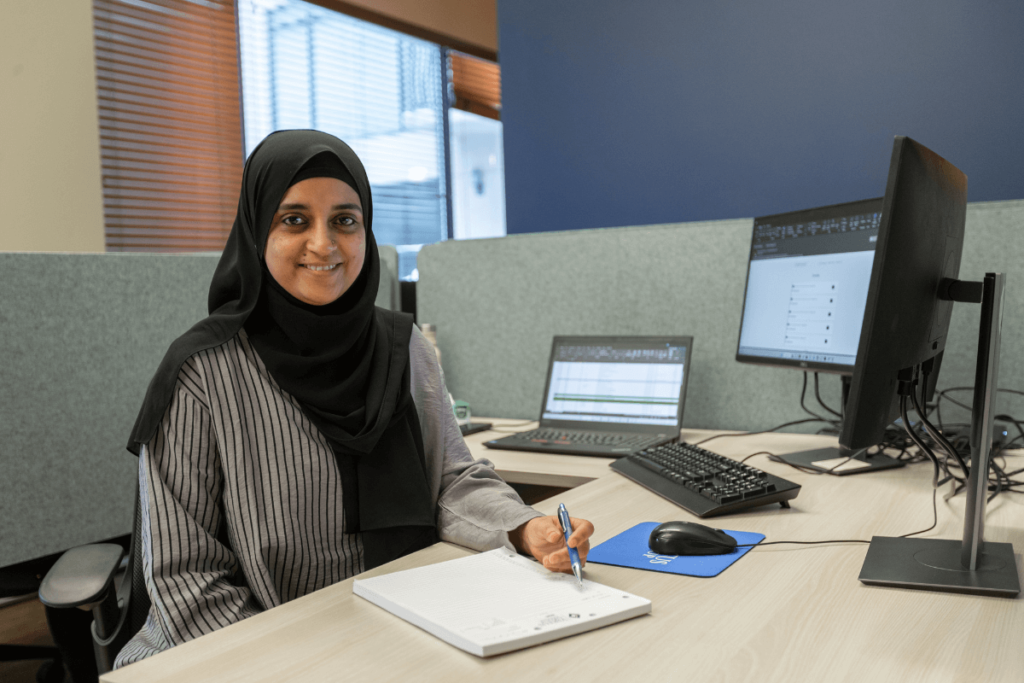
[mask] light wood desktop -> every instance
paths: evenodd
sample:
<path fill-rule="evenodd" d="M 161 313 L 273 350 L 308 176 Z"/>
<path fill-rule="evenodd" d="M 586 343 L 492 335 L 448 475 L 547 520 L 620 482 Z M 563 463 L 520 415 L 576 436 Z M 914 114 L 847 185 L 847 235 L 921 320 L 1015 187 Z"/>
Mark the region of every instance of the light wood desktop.
<path fill-rule="evenodd" d="M 653 614 L 582 635 L 486 660 L 464 653 L 353 595 L 350 579 L 101 678 L 108 683 L 163 681 L 343 680 L 472 681 L 676 681 L 1021 681 L 1024 670 L 1024 601 L 862 586 L 857 578 L 867 547 L 864 543 L 817 546 L 770 546 L 755 549 L 719 576 L 706 580 L 588 563 L 586 577 L 652 599 Z M 926 465 L 845 477 L 805 474 L 757 455 L 749 463 L 803 485 L 790 510 L 772 506 L 709 521 L 718 527 L 764 533 L 768 540 L 870 539 L 872 535 L 896 536 L 927 528 L 932 522 L 931 467 Z M 556 455 L 545 471 L 559 477 L 596 477 L 591 481 L 535 506 L 550 514 L 563 501 L 572 514 L 595 522 L 595 545 L 639 522 L 695 519 L 680 508 L 594 463 L 574 463 Z M 834 444 L 828 437 L 771 434 L 717 439 L 707 446 L 737 459 L 762 449 L 778 453 Z M 988 507 L 986 539 L 1014 543 L 1019 571 L 1024 540 L 1024 502 L 1016 494 L 1000 495 Z M 447 544 L 439 544 L 367 573 L 374 575 L 463 556 L 470 551 Z M 923 537 L 960 538 L 962 531 L 964 496 L 945 502 L 938 496 L 938 527 Z M 486 454 L 505 471 L 521 472 L 525 462 L 489 449 Z M 1024 457 L 1013 457 L 1010 467 L 1024 466 Z"/>

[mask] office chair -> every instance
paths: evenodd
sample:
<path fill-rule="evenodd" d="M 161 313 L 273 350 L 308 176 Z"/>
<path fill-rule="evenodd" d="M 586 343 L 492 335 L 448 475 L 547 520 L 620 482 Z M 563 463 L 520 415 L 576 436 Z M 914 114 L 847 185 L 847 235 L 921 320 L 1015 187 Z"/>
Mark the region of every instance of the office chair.
<path fill-rule="evenodd" d="M 133 531 L 122 578 L 115 580 L 123 564 L 124 550 L 122 546 L 110 543 L 91 544 L 70 549 L 61 556 L 46 575 L 39 587 L 39 598 L 46 608 L 52 634 L 74 683 L 96 682 L 98 675 L 112 670 L 115 658 L 125 644 L 144 625 L 150 606 L 142 571 L 141 545 L 138 541 L 141 525 L 141 511 L 139 497 L 136 491 Z M 91 628 L 74 630 L 55 628 L 69 612 L 80 612 L 86 620 L 91 619 Z M 91 616 L 76 609 L 91 606 Z M 91 648 L 88 638 L 84 633 L 91 633 Z"/>
<path fill-rule="evenodd" d="M 45 660 L 37 672 L 36 679 L 39 683 L 58 683 L 64 679 L 64 669 L 58 648 L 51 646 L 38 646 L 11 644 L 0 644 L 0 661 L 7 662 L 26 660 Z M 37 567 L 31 562 L 15 567 L 0 570 L 0 598 L 14 597 L 31 594 L 38 590 L 40 583 L 39 572 L 45 571 L 45 567 Z"/>

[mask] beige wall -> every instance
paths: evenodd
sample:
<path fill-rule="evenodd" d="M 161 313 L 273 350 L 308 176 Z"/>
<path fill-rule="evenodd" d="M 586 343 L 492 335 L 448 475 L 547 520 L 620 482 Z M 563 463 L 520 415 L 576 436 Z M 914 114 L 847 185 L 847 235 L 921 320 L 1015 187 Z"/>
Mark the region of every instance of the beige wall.
<path fill-rule="evenodd" d="M 104 231 L 96 90 L 93 50 L 91 1 L 85 0 L 0 0 L 0 207 L 0 251 L 54 251 L 95 252 L 104 250 Z"/>
<path fill-rule="evenodd" d="M 497 53 L 498 47 L 496 0 L 338 0 L 337 5 L 347 4 L 390 17 L 402 22 L 421 27 L 435 33 L 453 38 L 492 53 Z"/>

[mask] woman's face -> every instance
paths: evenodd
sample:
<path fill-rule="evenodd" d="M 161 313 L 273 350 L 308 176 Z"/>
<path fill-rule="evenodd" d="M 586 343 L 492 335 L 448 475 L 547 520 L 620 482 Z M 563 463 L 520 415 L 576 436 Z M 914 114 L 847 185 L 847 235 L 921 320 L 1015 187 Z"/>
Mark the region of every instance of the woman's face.
<path fill-rule="evenodd" d="M 360 200 L 356 190 L 337 178 L 309 178 L 293 185 L 287 190 L 274 216 L 266 245 L 265 260 L 269 271 L 276 281 L 294 297 L 308 304 L 323 305 L 333 302 L 346 292 L 359 275 L 364 261 L 366 236 Z"/>

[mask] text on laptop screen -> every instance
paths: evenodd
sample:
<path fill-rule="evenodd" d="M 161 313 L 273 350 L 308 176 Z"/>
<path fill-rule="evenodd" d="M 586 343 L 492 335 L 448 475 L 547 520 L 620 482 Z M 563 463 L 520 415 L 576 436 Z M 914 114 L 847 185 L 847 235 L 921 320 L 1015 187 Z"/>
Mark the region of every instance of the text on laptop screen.
<path fill-rule="evenodd" d="M 684 378 L 686 350 L 684 346 L 661 343 L 643 346 L 601 343 L 592 345 L 568 344 L 558 346 L 555 350 L 543 415 L 543 419 L 676 426 L 681 390 Z"/>
<path fill-rule="evenodd" d="M 746 294 L 739 341 L 739 355 L 792 364 L 804 362 L 853 367 L 856 359 L 881 216 L 881 199 L 755 219 Z"/>

